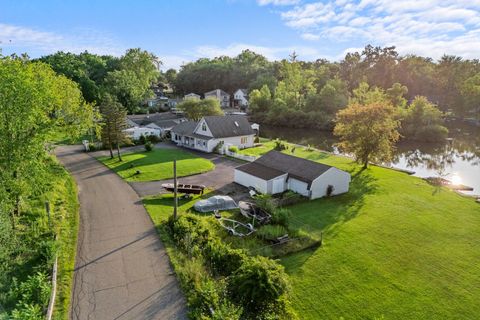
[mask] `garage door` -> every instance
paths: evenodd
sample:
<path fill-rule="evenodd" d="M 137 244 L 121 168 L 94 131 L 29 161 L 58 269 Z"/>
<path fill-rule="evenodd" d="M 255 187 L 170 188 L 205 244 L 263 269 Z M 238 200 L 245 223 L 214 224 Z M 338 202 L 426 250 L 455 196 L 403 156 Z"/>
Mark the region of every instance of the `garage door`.
<path fill-rule="evenodd" d="M 284 180 L 282 177 L 281 179 L 277 179 L 273 180 L 272 193 L 273 194 L 280 193 L 284 191 Z"/>

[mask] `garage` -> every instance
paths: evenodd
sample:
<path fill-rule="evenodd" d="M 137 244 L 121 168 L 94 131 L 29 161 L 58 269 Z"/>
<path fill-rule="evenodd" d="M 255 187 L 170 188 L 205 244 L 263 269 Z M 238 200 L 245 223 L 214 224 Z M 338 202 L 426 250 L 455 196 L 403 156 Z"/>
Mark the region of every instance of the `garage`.
<path fill-rule="evenodd" d="M 350 174 L 335 167 L 282 153 L 275 151 L 271 151 L 254 161 L 236 168 L 234 174 L 234 178 L 235 182 L 246 187 L 252 187 L 262 193 L 271 194 L 277 194 L 289 190 L 293 191 L 309 198 L 314 199 L 326 196 L 332 196 L 348 192 L 351 179 Z"/>

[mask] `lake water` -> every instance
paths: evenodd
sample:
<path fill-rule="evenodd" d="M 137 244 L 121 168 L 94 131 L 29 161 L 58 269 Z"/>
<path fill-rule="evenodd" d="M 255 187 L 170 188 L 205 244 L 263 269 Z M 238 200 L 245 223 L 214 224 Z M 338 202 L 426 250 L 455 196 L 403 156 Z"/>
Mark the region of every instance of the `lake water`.
<path fill-rule="evenodd" d="M 475 195 L 480 195 L 480 128 L 456 122 L 447 124 L 450 131 L 448 140 L 440 143 L 427 143 L 404 141 L 398 144 L 394 159 L 390 165 L 397 168 L 415 171 L 415 176 L 424 177 L 442 177 L 455 183 L 473 187 L 473 191 L 464 193 Z M 311 129 L 295 129 L 260 125 L 260 136 L 270 138 L 279 138 L 294 143 L 311 146 L 334 153 L 339 153 L 334 145 L 337 140 L 331 132 Z"/>

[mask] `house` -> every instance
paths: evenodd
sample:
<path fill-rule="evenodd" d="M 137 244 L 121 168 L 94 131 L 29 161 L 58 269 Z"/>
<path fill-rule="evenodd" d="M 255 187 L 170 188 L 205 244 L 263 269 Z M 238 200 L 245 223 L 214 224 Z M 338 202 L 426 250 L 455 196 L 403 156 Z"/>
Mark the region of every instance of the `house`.
<path fill-rule="evenodd" d="M 193 93 L 188 93 L 190 94 L 186 94 L 183 99 L 186 100 L 200 100 L 201 96 L 197 94 Z"/>
<path fill-rule="evenodd" d="M 252 162 L 235 168 L 234 173 L 234 181 L 239 184 L 248 187 L 253 187 L 262 193 L 271 194 L 275 194 L 290 190 L 312 199 L 323 197 L 327 195 L 336 195 L 348 192 L 351 179 L 350 174 L 334 167 L 275 151 L 271 151 Z"/>
<path fill-rule="evenodd" d="M 215 89 L 204 94 L 205 98 L 214 98 L 218 100 L 222 108 L 228 108 L 230 105 L 230 95 L 224 91 L 220 89 Z"/>
<path fill-rule="evenodd" d="M 153 136 L 160 137 L 162 133 L 159 129 L 144 127 L 132 127 L 125 130 L 124 131 L 127 136 L 134 140 L 139 140 L 142 135 L 146 137 L 149 136 Z"/>
<path fill-rule="evenodd" d="M 213 152 L 218 145 L 221 148 L 220 153 L 231 146 L 235 146 L 241 149 L 254 146 L 255 133 L 250 124 L 245 116 L 231 115 L 225 116 L 208 116 L 204 117 L 199 121 L 186 121 L 179 124 L 172 128 L 171 133 L 171 138 L 173 142 L 180 146 L 194 149 L 205 152 Z"/>
<path fill-rule="evenodd" d="M 238 89 L 238 90 L 234 92 L 234 97 L 233 104 L 234 102 L 234 107 L 239 107 L 243 109 L 245 109 L 247 108 L 249 104 L 248 99 L 248 95 L 246 89 Z"/>

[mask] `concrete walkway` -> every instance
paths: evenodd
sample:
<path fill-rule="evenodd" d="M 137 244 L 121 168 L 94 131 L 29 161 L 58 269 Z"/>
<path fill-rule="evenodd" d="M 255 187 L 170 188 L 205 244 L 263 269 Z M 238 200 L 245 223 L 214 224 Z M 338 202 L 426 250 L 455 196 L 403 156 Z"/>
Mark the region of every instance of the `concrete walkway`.
<path fill-rule="evenodd" d="M 75 320 L 82 319 L 186 319 L 186 304 L 164 248 L 157 235 L 154 227 L 138 196 L 131 187 L 113 172 L 83 151 L 83 146 L 66 146 L 55 149 L 59 159 L 74 176 L 79 188 L 80 210 L 80 220 L 70 318 Z"/>

